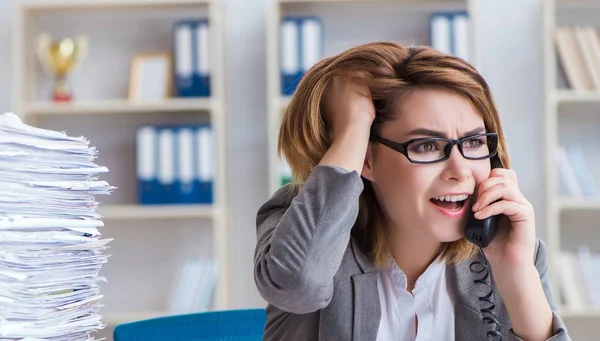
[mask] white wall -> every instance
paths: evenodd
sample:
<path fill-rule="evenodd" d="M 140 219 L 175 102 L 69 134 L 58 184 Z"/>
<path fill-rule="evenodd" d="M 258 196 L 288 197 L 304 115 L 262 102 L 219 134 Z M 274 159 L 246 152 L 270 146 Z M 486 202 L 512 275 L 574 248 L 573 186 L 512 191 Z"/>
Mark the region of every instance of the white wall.
<path fill-rule="evenodd" d="M 266 16 L 268 0 L 220 0 L 224 4 L 226 35 L 226 71 L 228 123 L 229 131 L 229 187 L 228 199 L 230 203 L 230 229 L 232 234 L 233 266 L 232 284 L 234 305 L 241 307 L 249 307 L 264 306 L 264 302 L 256 290 L 253 278 L 253 264 L 254 244 L 256 240 L 255 219 L 258 208 L 268 197 L 268 183 L 266 85 Z M 241 169 L 247 174 L 243 177 L 239 176 Z"/>
<path fill-rule="evenodd" d="M 534 206 L 538 233 L 542 237 L 545 230 L 544 181 L 543 117 L 544 113 L 542 34 L 542 0 L 495 0 L 493 1 L 481 1 L 481 41 L 482 61 L 481 72 L 488 82 L 496 99 L 507 140 L 512 165 L 517 174 L 520 189 Z"/>
<path fill-rule="evenodd" d="M 221 0 L 225 10 L 227 83 L 229 143 L 228 158 L 230 170 L 228 175 L 233 257 L 235 261 L 232 279 L 235 293 L 233 302 L 236 307 L 261 307 L 264 303 L 256 291 L 252 275 L 255 234 L 254 222 L 256 210 L 267 197 L 266 84 L 266 17 L 267 0 Z M 481 0 L 481 15 L 482 72 L 488 81 L 496 97 L 509 143 L 509 152 L 520 181 L 521 189 L 535 206 L 538 225 L 538 229 L 542 234 L 544 221 L 542 144 L 543 106 L 541 37 L 541 0 Z M 11 17 L 14 0 L 3 0 L 0 4 L 0 47 L 0 73 L 4 80 L 0 85 L 0 111 L 11 110 L 10 66 L 11 62 Z M 238 177 L 239 170 L 244 170 L 246 176 Z"/>

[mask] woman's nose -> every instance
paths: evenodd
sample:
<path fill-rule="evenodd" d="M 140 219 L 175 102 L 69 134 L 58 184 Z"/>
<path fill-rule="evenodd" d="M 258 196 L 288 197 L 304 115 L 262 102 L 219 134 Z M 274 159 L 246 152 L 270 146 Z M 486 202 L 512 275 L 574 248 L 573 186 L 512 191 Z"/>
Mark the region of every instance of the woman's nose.
<path fill-rule="evenodd" d="M 445 161 L 446 166 L 444 170 L 443 176 L 445 180 L 455 180 L 460 182 L 464 181 L 470 177 L 471 173 L 467 159 L 465 159 L 458 149 L 457 145 L 452 147 L 449 158 Z"/>

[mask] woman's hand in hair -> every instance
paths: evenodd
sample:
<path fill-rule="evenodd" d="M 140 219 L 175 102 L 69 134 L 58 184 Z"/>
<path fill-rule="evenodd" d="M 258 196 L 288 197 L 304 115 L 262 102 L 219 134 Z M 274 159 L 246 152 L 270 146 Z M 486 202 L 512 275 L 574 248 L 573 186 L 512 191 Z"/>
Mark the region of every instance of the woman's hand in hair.
<path fill-rule="evenodd" d="M 349 130 L 358 131 L 370 131 L 370 127 L 375 117 L 375 110 L 370 95 L 369 89 L 365 86 L 361 86 L 351 83 L 347 78 L 335 77 L 329 84 L 324 95 L 325 113 L 325 117 L 331 133 L 333 137 L 340 137 Z"/>
<path fill-rule="evenodd" d="M 368 88 L 359 86 L 351 83 L 345 78 L 336 77 L 329 84 L 324 95 L 325 116 L 332 139 L 332 144 L 319 163 L 325 165 L 339 166 L 349 171 L 356 171 L 361 174 L 362 169 L 368 145 L 371 125 L 375 117 L 375 111 Z"/>

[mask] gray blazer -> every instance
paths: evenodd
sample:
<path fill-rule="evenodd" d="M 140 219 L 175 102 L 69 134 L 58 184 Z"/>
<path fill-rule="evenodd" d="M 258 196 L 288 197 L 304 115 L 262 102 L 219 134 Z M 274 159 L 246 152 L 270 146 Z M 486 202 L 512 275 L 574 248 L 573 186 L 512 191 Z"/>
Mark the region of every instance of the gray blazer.
<path fill-rule="evenodd" d="M 381 316 L 377 283 L 377 271 L 371 259 L 365 255 L 351 237 L 351 231 L 358 214 L 359 196 L 364 186 L 358 172 L 349 172 L 335 166 L 316 166 L 300 191 L 293 199 L 289 194 L 289 188 L 285 186 L 274 194 L 257 212 L 257 231 L 258 239 L 255 251 L 255 281 L 261 295 L 268 303 L 264 340 L 348 340 L 375 341 Z M 468 267 L 472 260 L 468 260 L 455 266 L 448 266 L 446 270 L 455 296 L 455 340 L 476 341 L 486 340 L 486 332 L 493 327 L 482 322 L 481 307 L 477 297 L 487 294 L 484 286 L 474 284 L 474 280 L 482 276 L 473 274 Z M 549 282 L 545 243 L 538 240 L 536 247 L 535 265 L 539 272 L 545 293 L 553 311 L 555 310 Z M 495 313 L 501 325 L 501 330 L 504 340 L 521 340 L 512 333 L 510 320 L 500 295 L 494 286 Z M 558 315 L 554 313 L 554 336 L 549 340 L 558 341 L 570 340 L 565 325 Z"/>

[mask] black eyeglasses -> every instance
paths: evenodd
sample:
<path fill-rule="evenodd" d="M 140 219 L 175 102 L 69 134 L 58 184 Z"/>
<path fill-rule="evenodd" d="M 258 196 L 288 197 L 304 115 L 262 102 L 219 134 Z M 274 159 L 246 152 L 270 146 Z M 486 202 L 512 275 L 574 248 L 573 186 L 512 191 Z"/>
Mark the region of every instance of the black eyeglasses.
<path fill-rule="evenodd" d="M 449 158 L 454 145 L 457 145 L 460 152 L 465 159 L 474 160 L 480 160 L 490 158 L 497 154 L 498 140 L 498 135 L 495 133 L 486 133 L 469 136 L 458 139 L 432 138 L 422 138 L 412 139 L 404 143 L 398 143 L 384 138 L 376 134 L 372 133 L 370 139 L 380 143 L 406 156 L 410 162 L 418 164 L 427 164 L 445 161 Z"/>

